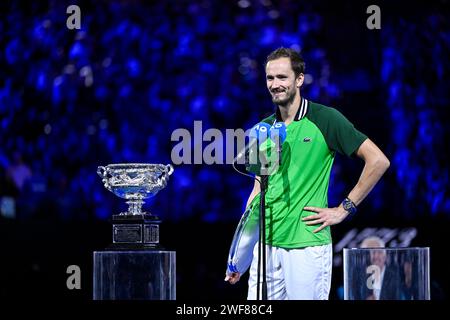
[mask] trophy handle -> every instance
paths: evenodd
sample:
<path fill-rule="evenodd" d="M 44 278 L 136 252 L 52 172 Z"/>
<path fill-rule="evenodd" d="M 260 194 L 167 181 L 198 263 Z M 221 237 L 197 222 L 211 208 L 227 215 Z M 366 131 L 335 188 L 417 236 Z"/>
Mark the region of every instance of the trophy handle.
<path fill-rule="evenodd" d="M 108 168 L 106 168 L 103 166 L 99 166 L 97 170 L 97 173 L 102 179 L 103 184 L 104 182 L 104 186 L 107 190 L 112 191 L 111 187 L 107 178 L 108 170 Z"/>
<path fill-rule="evenodd" d="M 163 165 L 164 169 L 165 169 L 164 171 L 158 180 L 158 185 L 160 188 L 160 189 L 164 188 L 167 184 L 169 176 L 174 172 L 174 169 L 172 165 L 170 164 L 166 165 Z"/>
<path fill-rule="evenodd" d="M 174 169 L 172 165 L 171 164 L 167 164 L 169 165 L 166 165 L 166 169 L 168 172 L 169 177 L 172 173 L 173 173 Z"/>

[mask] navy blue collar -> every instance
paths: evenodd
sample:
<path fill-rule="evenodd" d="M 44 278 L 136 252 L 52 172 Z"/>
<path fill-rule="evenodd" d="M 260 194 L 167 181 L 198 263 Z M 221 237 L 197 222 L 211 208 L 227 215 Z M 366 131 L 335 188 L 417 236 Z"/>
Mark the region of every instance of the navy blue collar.
<path fill-rule="evenodd" d="M 294 118 L 294 121 L 299 121 L 304 118 L 308 110 L 309 105 L 309 101 L 306 99 L 302 97 L 301 96 L 300 105 Z M 281 114 L 278 106 L 277 105 L 275 114 L 276 118 L 276 121 L 283 121 L 281 118 Z"/>

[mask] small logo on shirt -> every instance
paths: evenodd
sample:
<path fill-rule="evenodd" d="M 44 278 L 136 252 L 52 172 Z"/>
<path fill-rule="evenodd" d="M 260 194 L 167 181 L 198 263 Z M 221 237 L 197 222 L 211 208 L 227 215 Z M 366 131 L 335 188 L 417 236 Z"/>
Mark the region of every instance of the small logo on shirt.
<path fill-rule="evenodd" d="M 303 140 L 303 142 L 310 142 L 313 140 L 311 138 L 307 137 L 306 136 Z"/>

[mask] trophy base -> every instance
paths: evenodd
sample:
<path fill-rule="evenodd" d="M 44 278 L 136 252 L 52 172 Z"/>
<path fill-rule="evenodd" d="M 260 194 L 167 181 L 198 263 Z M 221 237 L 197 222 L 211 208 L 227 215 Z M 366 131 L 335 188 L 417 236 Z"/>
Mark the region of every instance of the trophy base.
<path fill-rule="evenodd" d="M 144 214 L 140 215 L 112 215 L 113 242 L 109 249 L 118 250 L 132 250 L 155 249 L 159 250 L 162 249 L 159 243 L 159 226 L 161 222 L 158 217 L 150 214 Z"/>

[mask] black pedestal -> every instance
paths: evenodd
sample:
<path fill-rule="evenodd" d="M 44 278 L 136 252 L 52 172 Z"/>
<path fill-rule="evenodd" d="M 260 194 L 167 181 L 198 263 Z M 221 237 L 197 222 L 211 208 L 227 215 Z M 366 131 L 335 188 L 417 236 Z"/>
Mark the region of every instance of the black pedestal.
<path fill-rule="evenodd" d="M 113 249 L 124 249 L 128 250 L 133 249 L 161 249 L 159 242 L 159 226 L 161 222 L 158 217 L 150 214 L 143 214 L 141 215 L 113 215 L 112 220 L 113 243 L 110 248 Z"/>

